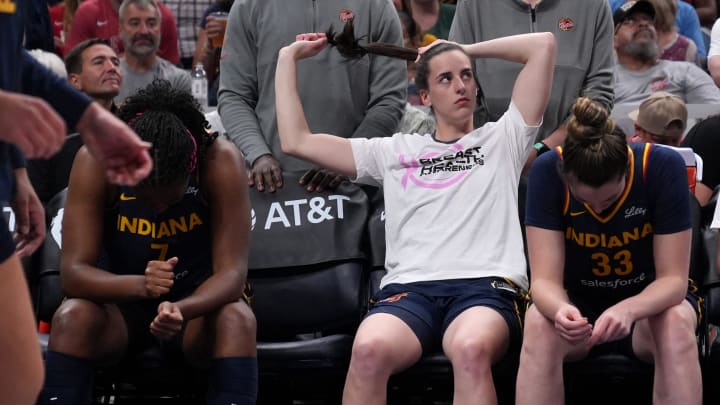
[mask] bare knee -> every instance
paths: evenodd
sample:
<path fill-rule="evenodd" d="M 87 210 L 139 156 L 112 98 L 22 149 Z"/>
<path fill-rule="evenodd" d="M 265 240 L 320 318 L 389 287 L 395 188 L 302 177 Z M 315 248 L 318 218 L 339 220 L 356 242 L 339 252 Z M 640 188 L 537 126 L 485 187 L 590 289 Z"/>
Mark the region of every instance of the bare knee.
<path fill-rule="evenodd" d="M 361 375 L 374 376 L 387 374 L 389 376 L 392 370 L 388 370 L 388 366 L 391 362 L 390 348 L 380 339 L 376 336 L 371 337 L 357 337 L 353 345 L 351 359 L 351 368 L 357 373 Z"/>
<path fill-rule="evenodd" d="M 482 341 L 481 339 L 469 337 L 453 343 L 452 347 L 448 348 L 448 356 L 451 360 L 455 372 L 462 371 L 473 374 L 489 373 L 494 359 L 500 357 L 500 353 L 494 353 L 488 342 Z"/>
<path fill-rule="evenodd" d="M 248 305 L 243 302 L 237 302 L 224 305 L 217 313 L 215 319 L 215 330 L 220 342 L 235 341 L 244 346 L 250 345 L 255 346 L 257 325 L 255 317 Z"/>
<path fill-rule="evenodd" d="M 697 350 L 696 340 L 694 332 L 695 326 L 694 314 L 682 305 L 678 305 L 670 308 L 655 316 L 648 318 L 648 323 L 656 345 L 658 350 L 667 353 L 673 353 L 679 356 L 685 356 Z"/>
<path fill-rule="evenodd" d="M 108 321 L 107 315 L 102 307 L 90 301 L 82 299 L 70 299 L 63 302 L 54 315 L 52 321 L 52 327 L 48 346 L 52 350 L 58 350 L 75 354 L 80 354 L 80 352 L 91 353 L 95 342 Z"/>

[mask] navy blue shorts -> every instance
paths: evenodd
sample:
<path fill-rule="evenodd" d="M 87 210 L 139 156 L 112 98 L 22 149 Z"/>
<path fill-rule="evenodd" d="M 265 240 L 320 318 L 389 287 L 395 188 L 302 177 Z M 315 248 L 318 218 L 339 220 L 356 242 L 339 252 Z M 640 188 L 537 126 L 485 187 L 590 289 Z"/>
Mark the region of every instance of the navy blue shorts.
<path fill-rule="evenodd" d="M 441 348 L 442 338 L 448 326 L 460 313 L 472 307 L 481 306 L 493 308 L 506 320 L 510 332 L 511 348 L 519 347 L 522 335 L 522 322 L 528 296 L 518 289 L 508 280 L 496 277 L 487 278 L 446 280 L 410 283 L 406 284 L 390 284 L 381 289 L 372 300 L 369 315 L 376 313 L 387 313 L 397 316 L 409 326 L 418 338 L 425 353 L 435 352 Z"/>

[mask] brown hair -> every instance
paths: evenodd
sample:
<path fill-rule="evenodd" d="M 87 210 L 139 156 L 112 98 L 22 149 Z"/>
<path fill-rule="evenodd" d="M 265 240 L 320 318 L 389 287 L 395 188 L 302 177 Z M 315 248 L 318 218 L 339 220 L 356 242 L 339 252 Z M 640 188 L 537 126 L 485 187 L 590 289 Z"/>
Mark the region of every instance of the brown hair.
<path fill-rule="evenodd" d="M 585 97 L 580 97 L 575 102 L 572 109 L 572 114 L 567 125 L 568 136 L 563 149 L 563 157 L 559 162 L 559 170 L 565 178 L 571 176 L 582 183 L 594 187 L 598 187 L 610 181 L 626 174 L 628 169 L 628 161 L 627 140 L 622 131 L 618 131 L 613 119 L 609 117 L 609 112 L 604 105 Z"/>
<path fill-rule="evenodd" d="M 677 2 L 679 0 L 649 0 L 652 4 L 656 12 L 654 24 L 657 31 L 665 33 L 675 31 L 676 21 L 676 15 L 678 7 Z"/>

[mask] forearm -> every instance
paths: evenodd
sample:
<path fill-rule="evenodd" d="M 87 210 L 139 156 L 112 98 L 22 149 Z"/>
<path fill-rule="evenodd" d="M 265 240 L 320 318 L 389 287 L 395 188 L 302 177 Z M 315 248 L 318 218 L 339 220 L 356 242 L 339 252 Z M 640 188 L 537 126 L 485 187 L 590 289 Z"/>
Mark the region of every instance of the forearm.
<path fill-rule="evenodd" d="M 549 33 L 529 33 L 503 37 L 471 44 L 461 45 L 465 51 L 469 55 L 474 58 L 497 58 L 509 61 L 525 64 L 533 57 L 538 58 L 542 56 L 547 56 L 547 46 Z"/>
<path fill-rule="evenodd" d="M 87 264 L 77 264 L 61 270 L 61 279 L 64 292 L 70 298 L 82 298 L 98 302 L 105 303 L 132 301 L 148 298 L 145 287 L 145 275 L 118 275 Z"/>
<path fill-rule="evenodd" d="M 681 303 L 687 293 L 688 279 L 677 276 L 669 276 L 656 279 L 651 283 L 640 293 L 634 296 L 628 298 L 615 305 L 623 307 L 631 315 L 632 319 L 637 320 L 649 317 L 657 314 L 673 306 Z"/>
<path fill-rule="evenodd" d="M 566 305 L 570 302 L 566 292 L 562 285 L 560 285 L 550 280 L 542 279 L 533 279 L 530 292 L 533 302 L 541 313 L 548 319 L 554 319 L 555 315 L 562 306 Z"/>
<path fill-rule="evenodd" d="M 303 143 L 311 135 L 297 89 L 297 62 L 292 54 L 286 49 L 280 49 L 275 78 L 275 93 L 278 129 L 283 152 L 303 158 Z"/>
<path fill-rule="evenodd" d="M 193 319 L 216 311 L 225 305 L 239 300 L 243 296 L 245 277 L 238 271 L 228 271 L 220 273 L 215 273 L 202 283 L 191 295 L 176 302 L 182 314 L 185 321 Z"/>

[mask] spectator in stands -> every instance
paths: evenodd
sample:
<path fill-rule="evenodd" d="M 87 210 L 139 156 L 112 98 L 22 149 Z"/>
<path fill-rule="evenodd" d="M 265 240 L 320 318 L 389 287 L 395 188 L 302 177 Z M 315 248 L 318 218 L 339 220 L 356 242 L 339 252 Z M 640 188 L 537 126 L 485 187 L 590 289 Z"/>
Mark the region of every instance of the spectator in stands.
<path fill-rule="evenodd" d="M 708 45 L 704 41 L 700 23 L 697 13 L 693 7 L 684 1 L 677 2 L 676 26 L 679 34 L 687 36 L 696 44 L 699 60 L 704 61 L 707 57 L 707 49 Z M 634 0 L 609 0 L 613 14 L 624 4 Z"/>
<path fill-rule="evenodd" d="M 109 184 L 99 170 L 99 163 L 84 149 L 80 149 L 73 165 L 64 212 L 61 269 L 62 284 L 67 296 L 53 317 L 46 359 L 46 379 L 40 401 L 41 405 L 89 403 L 94 364 L 117 362 L 121 357 L 137 353 L 162 341 L 170 347 L 180 347 L 191 364 L 209 365 L 208 405 L 255 404 L 257 387 L 255 319 L 242 290 L 246 280 L 250 211 L 243 161 L 236 148 L 225 139 L 206 132 L 204 115 L 191 94 L 177 90 L 164 80 L 158 80 L 128 99 L 117 114 L 151 144 L 155 163 L 152 173 L 136 187 L 119 187 Z M 136 227 L 138 221 L 150 224 L 152 235 Z"/>
<path fill-rule="evenodd" d="M 193 65 L 193 59 L 196 52 L 197 34 L 197 26 L 201 22 L 206 9 L 214 3 L 214 0 L 164 0 L 164 4 L 168 7 L 174 16 L 178 35 L 178 41 L 180 56 L 179 67 L 188 70 L 192 69 Z"/>
<path fill-rule="evenodd" d="M 120 103 L 138 90 L 148 85 L 156 78 L 161 78 L 167 80 L 175 87 L 183 91 L 191 92 L 191 80 L 189 72 L 176 67 L 173 63 L 160 57 L 158 52 L 161 39 L 160 34 L 161 21 L 162 17 L 156 0 L 124 0 L 119 10 L 120 22 L 120 35 L 125 47 L 125 53 L 119 62 L 123 80 L 117 99 Z"/>
<path fill-rule="evenodd" d="M 119 9 L 124 0 L 85 0 L 79 5 L 75 14 L 71 28 L 65 44 L 66 49 L 70 49 L 85 39 L 97 38 L 109 39 L 111 46 L 121 56 L 124 50 L 122 41 L 120 37 L 121 28 L 119 24 Z M 156 2 L 162 16 L 160 30 L 162 39 L 159 45 L 158 55 L 174 64 L 179 63 L 178 36 L 174 16 L 170 10 L 160 2 Z"/>
<path fill-rule="evenodd" d="M 710 28 L 714 23 L 717 17 L 717 5 L 716 0 L 681 0 L 684 2 L 692 5 L 696 12 L 699 18 L 700 22 L 703 27 Z"/>
<path fill-rule="evenodd" d="M 718 86 L 720 86 L 720 19 L 717 19 L 715 23 L 713 24 L 710 37 L 710 45 L 708 53 L 707 68 L 714 82 Z"/>
<path fill-rule="evenodd" d="M 615 103 L 638 103 L 645 99 L 653 92 L 662 90 L 680 97 L 687 103 L 720 103 L 720 91 L 709 75 L 696 65 L 689 62 L 661 60 L 654 23 L 655 11 L 651 3 L 643 0 L 626 3 L 614 13 L 615 33 L 615 48 L 617 56 L 617 63 L 615 67 Z"/>
<path fill-rule="evenodd" d="M 695 194 L 701 206 L 706 206 L 715 191 L 720 184 L 720 154 L 720 140 L 717 135 L 720 134 L 720 115 L 713 115 L 698 122 L 690 129 L 682 141 L 681 146 L 693 148 L 691 149 L 703 159 L 703 175 L 702 180 L 697 183 Z"/>
<path fill-rule="evenodd" d="M 230 137 L 245 155 L 251 166 L 249 184 L 259 191 L 273 191 L 283 185 L 283 171 L 305 172 L 300 181 L 310 191 L 335 188 L 345 177 L 285 154 L 281 151 L 276 124 L 274 76 L 278 50 L 292 41 L 297 33 L 306 32 L 310 23 L 305 16 L 312 15 L 311 26 L 323 31 L 333 27 L 337 33 L 346 21 L 354 20 L 355 36 L 369 42 L 381 42 L 402 45 L 402 35 L 399 17 L 388 0 L 349 0 L 342 3 L 328 2 L 314 8 L 303 3 L 283 0 L 248 0 L 234 3 L 231 9 L 222 54 L 218 109 L 224 127 Z M 299 92 L 306 106 L 309 125 L 313 130 L 331 132 L 350 137 L 386 137 L 396 132 L 404 110 L 407 82 L 406 63 L 402 60 L 367 55 L 358 61 L 349 61 L 337 52 L 326 51 L 302 64 L 300 70 Z M 316 75 L 316 69 L 324 69 L 326 75 Z M 325 71 L 328 64 L 334 68 Z"/>
<path fill-rule="evenodd" d="M 586 98 L 578 98 L 568 125 L 568 137 L 561 151 L 548 153 L 536 160 L 529 175 L 525 219 L 533 302 L 526 314 L 523 344 L 517 381 L 517 404 L 564 404 L 563 362 L 578 360 L 595 354 L 618 351 L 654 364 L 653 403 L 701 405 L 702 385 L 695 331 L 698 324 L 698 299 L 690 292 L 689 273 L 691 232 L 690 199 L 685 163 L 674 150 L 642 143 L 628 145 L 624 136 L 617 135 L 606 108 Z"/>
<path fill-rule="evenodd" d="M 420 32 L 424 34 L 430 34 L 439 39 L 448 39 L 449 34 L 455 11 L 456 5 L 445 3 L 438 0 L 402 0 L 405 2 L 403 10 L 412 16 L 412 17 L 417 24 Z"/>
<path fill-rule="evenodd" d="M 207 74 L 208 84 L 208 102 L 210 106 L 216 106 L 219 83 L 219 71 L 221 48 L 213 46 L 213 40 L 217 37 L 224 34 L 224 27 L 212 14 L 216 12 L 223 12 L 228 13 L 235 0 L 216 0 L 204 12 L 197 28 L 197 41 L 195 47 L 195 54 L 192 65 L 195 66 L 198 62 L 202 63 Z"/>
<path fill-rule="evenodd" d="M 676 24 L 677 0 L 650 0 L 654 8 L 656 13 L 654 25 L 656 30 L 657 38 L 661 52 L 660 59 L 699 63 L 697 55 L 697 46 L 693 41 L 684 35 L 678 34 Z"/>
<path fill-rule="evenodd" d="M 114 113 L 117 109 L 113 101 L 114 97 L 119 93 L 122 77 L 119 67 L 119 59 L 107 40 L 97 38 L 84 41 L 77 45 L 68 53 L 63 70 L 68 72 L 70 84 L 78 90 L 86 94 L 103 107 Z M 82 140 L 77 132 L 69 135 L 60 151 L 48 159 L 34 159 L 28 161 L 28 175 L 41 201 L 45 204 L 67 186 L 73 160 L 77 151 L 82 145 Z"/>
<path fill-rule="evenodd" d="M 343 404 L 377 404 L 386 402 L 388 377 L 416 363 L 423 354 L 442 349 L 453 364 L 454 403 L 494 403 L 496 396 L 490 367 L 519 344 L 524 291 L 528 287 L 521 232 L 517 211 L 517 191 L 522 166 L 534 140 L 551 92 L 556 47 L 552 33 L 533 33 L 465 45 L 438 41 L 429 47 L 421 48 L 416 78 L 424 105 L 432 107 L 437 123 L 437 132 L 420 136 L 399 133 L 387 138 L 347 138 L 315 132 L 308 127 L 297 88 L 296 69 L 309 58 L 322 53 L 327 40 L 323 34 L 299 34 L 298 41 L 280 50 L 276 73 L 276 99 L 279 132 L 283 151 L 348 176 L 361 183 L 383 186 L 386 211 L 386 273 L 369 313 L 357 330 L 343 396 Z M 516 81 L 508 111 L 496 122 L 474 130 L 473 119 L 476 86 L 470 57 L 496 57 L 525 64 Z M 322 77 L 331 66 L 316 67 L 314 74 Z"/>
<path fill-rule="evenodd" d="M 73 18 L 79 4 L 83 0 L 64 0 L 49 8 L 53 32 L 55 47 L 55 51 L 59 56 L 64 56 L 66 51 L 65 46 L 65 41 L 68 37 L 69 32 L 72 25 Z"/>
<path fill-rule="evenodd" d="M 679 146 L 686 128 L 688 113 L 685 103 L 680 98 L 669 93 L 660 91 L 653 93 L 641 103 L 638 109 L 629 113 L 629 117 L 634 121 L 635 134 L 631 139 L 632 142 L 637 142 L 654 143 L 672 146 Z"/>
<path fill-rule="evenodd" d="M 613 75 L 614 57 L 612 49 L 612 26 L 609 9 L 606 0 L 581 0 L 542 2 L 535 0 L 511 0 L 499 2 L 492 0 L 479 0 L 459 3 L 450 35 L 450 39 L 461 43 L 471 43 L 506 35 L 537 31 L 549 31 L 554 33 L 558 42 L 558 53 L 553 90 L 534 149 L 530 152 L 525 172 L 538 154 L 563 143 L 566 132 L 565 122 L 568 116 L 574 99 L 579 96 L 586 96 L 598 101 L 611 108 L 613 104 Z M 512 85 L 522 65 L 494 59 L 477 59 L 475 63 L 480 90 L 479 111 L 474 125 L 480 125 L 487 121 L 495 121 L 503 114 L 510 100 Z"/>

